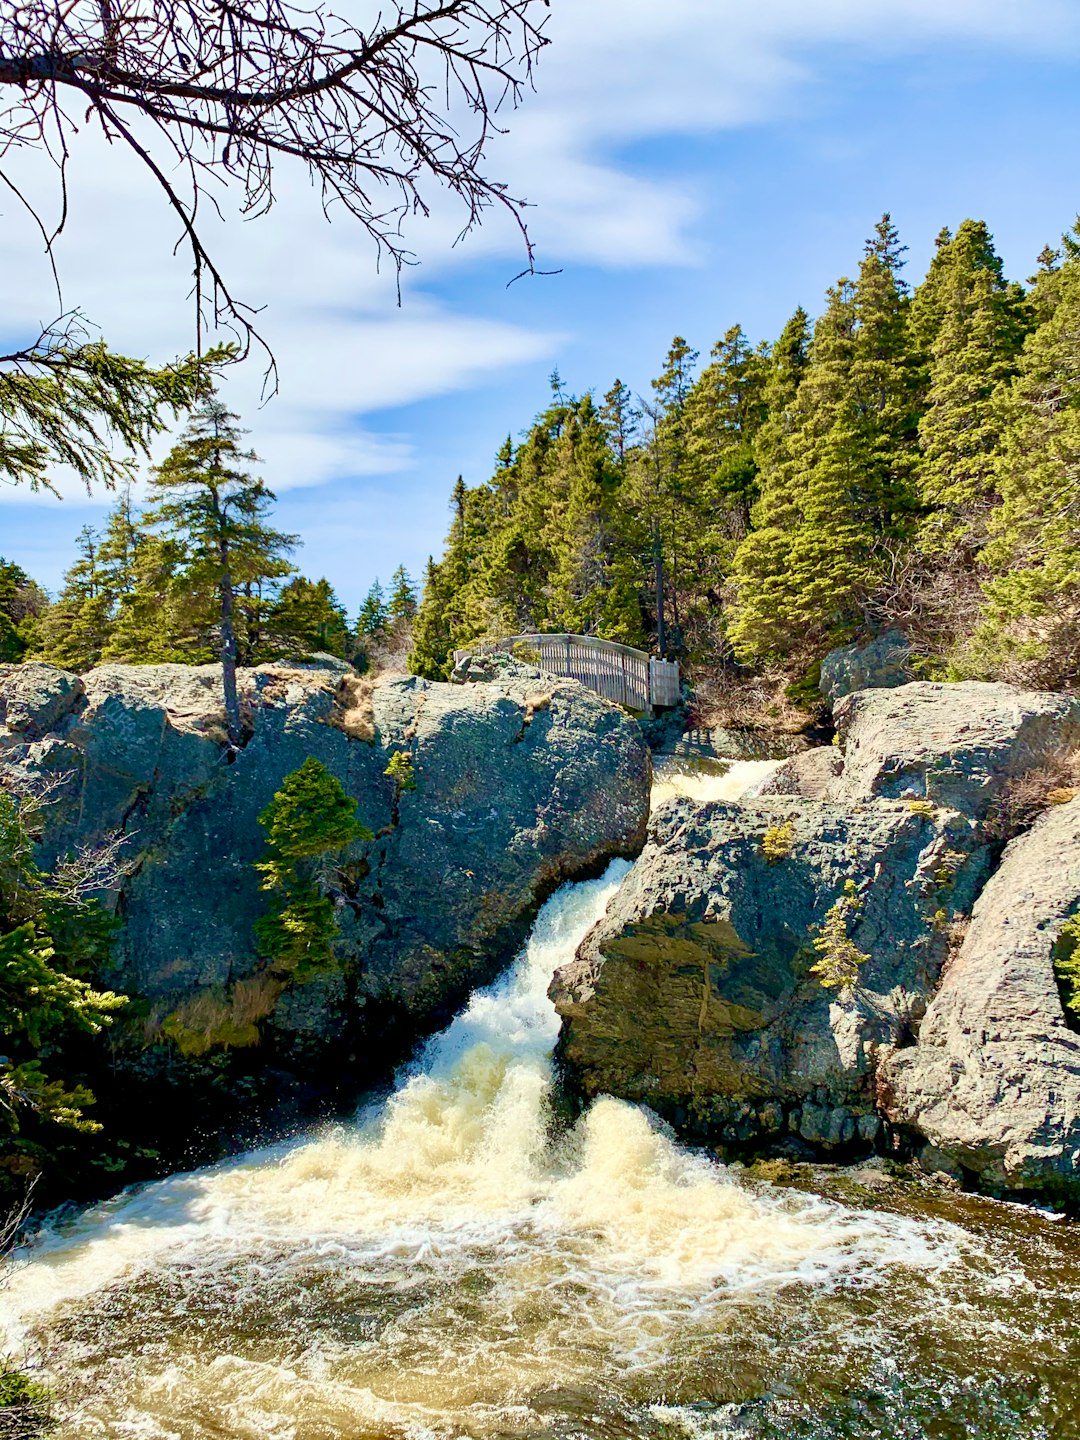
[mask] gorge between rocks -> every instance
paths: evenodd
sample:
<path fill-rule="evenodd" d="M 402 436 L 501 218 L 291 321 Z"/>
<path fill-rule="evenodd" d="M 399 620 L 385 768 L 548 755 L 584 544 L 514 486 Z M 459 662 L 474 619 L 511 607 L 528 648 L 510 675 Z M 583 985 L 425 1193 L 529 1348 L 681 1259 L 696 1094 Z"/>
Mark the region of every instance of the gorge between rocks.
<path fill-rule="evenodd" d="M 631 867 L 616 859 L 601 878 L 565 885 L 546 902 L 518 959 L 400 1072 L 393 1092 L 361 1109 L 353 1124 L 321 1129 L 202 1170 L 173 1176 L 52 1222 L 23 1254 L 2 1301 L 7 1341 L 44 1366 L 61 1399 L 63 1440 L 137 1436 L 137 1440 L 330 1440 L 421 1440 L 600 1437 L 935 1437 L 1067 1437 L 1080 1429 L 1073 1321 L 1080 1294 L 1080 1232 L 1045 1212 L 894 1177 L 881 1161 L 857 1168 L 795 1167 L 785 1185 L 682 1146 L 642 1108 L 603 1096 L 572 1124 L 556 1118 L 551 1054 L 559 1024 L 546 992 L 554 970 L 569 959 Z M 721 778 L 661 776 L 659 795 L 690 786 L 699 798 L 732 798 L 770 765 L 748 761 Z"/>

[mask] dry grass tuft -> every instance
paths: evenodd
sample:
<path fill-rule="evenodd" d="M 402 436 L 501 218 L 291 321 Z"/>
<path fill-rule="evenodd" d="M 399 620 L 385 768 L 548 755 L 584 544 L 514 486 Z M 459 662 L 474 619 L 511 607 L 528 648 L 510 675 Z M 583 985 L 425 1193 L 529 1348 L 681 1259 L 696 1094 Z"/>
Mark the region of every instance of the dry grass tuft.
<path fill-rule="evenodd" d="M 1050 758 L 1045 765 L 1030 769 L 1010 779 L 995 802 L 983 823 L 984 832 L 989 838 L 1006 841 L 1030 828 L 1039 815 L 1051 806 L 1067 803 L 1080 794 L 1080 752 L 1062 752 Z"/>
<path fill-rule="evenodd" d="M 264 972 L 235 982 L 227 994 L 215 989 L 204 991 L 185 1000 L 161 1022 L 159 1034 L 173 1040 L 182 1054 L 189 1057 L 200 1056 L 215 1048 L 245 1048 L 258 1044 L 260 1039 L 258 1023 L 271 1013 L 284 987 L 280 980 Z"/>
<path fill-rule="evenodd" d="M 375 738 L 375 724 L 372 697 L 375 686 L 374 680 L 364 676 L 345 676 L 341 682 L 337 694 L 331 724 L 343 731 L 349 738 L 373 745 Z"/>

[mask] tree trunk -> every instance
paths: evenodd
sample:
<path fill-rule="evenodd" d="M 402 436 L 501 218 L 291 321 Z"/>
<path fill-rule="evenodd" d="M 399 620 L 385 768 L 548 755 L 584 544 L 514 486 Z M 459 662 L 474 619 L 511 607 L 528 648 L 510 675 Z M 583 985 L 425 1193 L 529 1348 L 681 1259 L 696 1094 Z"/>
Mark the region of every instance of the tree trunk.
<path fill-rule="evenodd" d="M 242 740 L 242 732 L 237 687 L 237 646 L 234 619 L 234 598 L 229 563 L 229 550 L 227 538 L 221 537 L 219 544 L 221 567 L 219 584 L 221 619 L 220 649 L 227 734 L 232 750 L 238 748 Z"/>
<path fill-rule="evenodd" d="M 657 650 L 660 657 L 664 657 L 666 649 L 666 632 L 664 610 L 664 582 L 660 524 L 658 518 L 654 523 L 654 554 L 657 630 Z"/>

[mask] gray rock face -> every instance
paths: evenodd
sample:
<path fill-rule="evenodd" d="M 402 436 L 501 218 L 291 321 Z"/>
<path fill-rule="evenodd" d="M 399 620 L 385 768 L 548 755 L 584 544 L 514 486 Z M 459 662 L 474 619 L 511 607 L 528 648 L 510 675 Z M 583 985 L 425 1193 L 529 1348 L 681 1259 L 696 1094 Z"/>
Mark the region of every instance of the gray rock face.
<path fill-rule="evenodd" d="M 831 792 L 834 783 L 843 772 L 844 762 L 839 747 L 823 746 L 813 748 L 788 759 L 761 783 L 755 792 L 757 796 L 789 795 L 812 799 L 826 798 Z"/>
<path fill-rule="evenodd" d="M 955 813 L 917 814 L 899 801 L 854 809 L 780 797 L 741 804 L 670 802 L 657 811 L 643 855 L 573 962 L 557 973 L 551 992 L 564 1022 L 559 1053 L 569 1080 L 585 1096 L 606 1092 L 646 1103 L 691 1132 L 734 1143 L 787 1132 L 826 1149 L 869 1141 L 877 1130 L 872 1082 L 876 1051 L 911 1034 L 932 994 L 945 953 L 947 916 L 970 905 L 985 870 L 986 852 L 975 845 L 971 826 Z M 826 989 L 809 968 L 818 958 L 812 939 L 851 878 L 858 884 L 861 906 L 851 919 L 849 937 L 868 957 L 852 990 Z"/>
<path fill-rule="evenodd" d="M 917 1046 L 899 1050 L 886 1059 L 881 1071 L 881 1104 L 891 1119 L 916 1131 L 929 1142 L 924 1161 L 932 1168 L 961 1169 L 993 1190 L 1074 1190 L 1080 1183 L 1080 1036 L 1066 1021 L 1053 971 L 1052 951 L 1067 918 L 1080 909 L 1080 800 L 1050 809 L 1029 832 L 1013 841 L 976 903 L 965 938 L 924 1018 Z"/>
<path fill-rule="evenodd" d="M 869 688 L 891 688 L 905 684 L 913 678 L 910 648 L 904 635 L 897 630 L 890 630 L 863 645 L 851 645 L 833 650 L 826 655 L 821 664 L 819 689 L 830 706 L 854 691 Z"/>
<path fill-rule="evenodd" d="M 264 1028 L 282 1055 L 304 1056 L 351 1026 L 360 1048 L 388 1025 L 420 1029 L 496 967 L 544 894 L 560 881 L 641 847 L 648 809 L 651 762 L 637 727 L 624 713 L 571 681 L 506 678 L 459 688 L 409 678 L 372 688 L 336 666 L 266 666 L 240 674 L 241 707 L 251 738 L 227 765 L 219 667 L 103 665 L 80 679 L 42 664 L 6 668 L 0 675 L 0 782 L 26 784 L 60 776 L 59 802 L 49 807 L 44 859 L 121 830 L 134 868 L 113 897 L 124 919 L 109 983 L 147 1002 L 147 1030 L 194 996 L 223 996 L 257 969 L 252 926 L 267 904 L 251 864 L 262 855 L 265 834 L 256 819 L 288 774 L 313 755 L 341 779 L 375 838 L 351 855 L 356 891 L 339 911 L 341 974 L 287 991 Z M 393 753 L 409 751 L 416 788 L 401 791 L 385 771 Z"/>
<path fill-rule="evenodd" d="M 893 690 L 861 690 L 841 700 L 834 711 L 844 771 L 828 788 L 828 797 L 840 804 L 860 803 L 875 798 L 918 797 L 981 819 L 1012 777 L 1044 764 L 1058 753 L 1080 747 L 1080 700 L 1064 695 L 1025 691 L 1009 685 L 968 682 L 944 685 L 919 681 Z"/>

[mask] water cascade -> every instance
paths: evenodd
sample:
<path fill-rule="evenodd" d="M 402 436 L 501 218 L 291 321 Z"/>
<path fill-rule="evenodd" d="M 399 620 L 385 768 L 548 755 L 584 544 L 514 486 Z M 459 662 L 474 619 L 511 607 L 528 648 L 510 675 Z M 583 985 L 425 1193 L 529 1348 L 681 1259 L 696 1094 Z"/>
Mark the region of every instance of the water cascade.
<path fill-rule="evenodd" d="M 964 1225 L 938 1205 L 852 1203 L 757 1181 L 680 1146 L 642 1109 L 604 1097 L 572 1126 L 557 1123 L 550 1104 L 556 1019 L 545 994 L 552 973 L 601 914 L 628 866 L 616 861 L 602 879 L 566 886 L 547 902 L 516 965 L 425 1047 L 386 1100 L 363 1110 L 353 1126 L 330 1129 L 128 1193 L 45 1231 L 12 1275 L 2 1303 L 8 1342 L 42 1361 L 57 1383 L 64 1411 L 62 1440 L 420 1440 L 566 1437 L 1042 1435 L 1044 1431 L 917 1428 L 953 1405 L 1008 1415 L 1031 1367 L 1014 1379 L 996 1352 L 1015 1354 L 1028 1326 L 1052 1366 L 1068 1360 L 1055 1345 L 1058 1308 L 1071 1315 L 1080 1274 L 1080 1252 L 1056 1249 L 1064 1228 L 1024 1213 L 1032 1255 L 1055 1267 L 1059 1287 L 1048 1310 L 982 1209 Z M 877 1403 L 899 1424 L 873 1429 Z"/>

